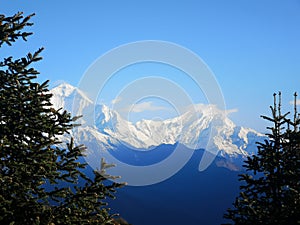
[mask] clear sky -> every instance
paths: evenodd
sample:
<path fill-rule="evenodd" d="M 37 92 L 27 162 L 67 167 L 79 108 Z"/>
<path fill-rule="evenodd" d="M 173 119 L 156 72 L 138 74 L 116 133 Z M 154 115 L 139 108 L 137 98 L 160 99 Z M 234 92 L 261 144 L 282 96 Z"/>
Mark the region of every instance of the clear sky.
<path fill-rule="evenodd" d="M 172 42 L 187 48 L 200 56 L 213 72 L 222 90 L 228 109 L 238 109 L 231 117 L 236 124 L 263 131 L 266 124 L 258 117 L 262 114 L 268 114 L 273 92 L 282 91 L 283 97 L 286 107 L 290 107 L 288 103 L 293 98 L 292 94 L 296 91 L 300 92 L 300 0 L 254 0 L 250 1 L 240 0 L 195 0 L 175 1 L 167 0 L 137 1 L 96 0 L 60 1 L 56 0 L 46 1 L 34 1 L 0 0 L 0 12 L 10 16 L 20 10 L 26 14 L 37 13 L 33 19 L 34 25 L 31 29 L 35 34 L 25 44 L 20 42 L 12 48 L 2 48 L 0 54 L 1 58 L 11 55 L 19 57 L 42 46 L 46 47 L 43 53 L 44 60 L 38 64 L 38 68 L 41 72 L 41 80 L 50 79 L 53 86 L 60 79 L 76 86 L 87 69 L 97 58 L 115 47 L 132 42 L 146 40 L 160 40 Z"/>

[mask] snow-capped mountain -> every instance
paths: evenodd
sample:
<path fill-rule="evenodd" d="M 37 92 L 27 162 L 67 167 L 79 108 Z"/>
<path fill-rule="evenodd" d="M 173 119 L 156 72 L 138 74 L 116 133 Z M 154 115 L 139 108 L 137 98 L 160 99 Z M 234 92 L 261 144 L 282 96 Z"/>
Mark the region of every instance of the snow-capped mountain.
<path fill-rule="evenodd" d="M 77 142 L 85 144 L 90 148 L 97 149 L 113 149 L 121 145 L 137 149 L 149 149 L 164 144 L 168 144 L 173 145 L 177 143 L 182 144 L 191 149 L 205 149 L 215 154 L 231 157 L 244 157 L 256 151 L 256 142 L 261 141 L 266 137 L 252 129 L 237 126 L 228 118 L 226 113 L 213 105 L 198 104 L 193 106 L 193 110 L 189 110 L 185 113 L 177 117 L 161 121 L 147 120 L 142 120 L 135 123 L 126 120 L 116 111 L 105 105 L 95 105 L 83 92 L 68 84 L 64 83 L 50 90 L 53 93 L 52 102 L 55 108 L 63 108 L 78 115 L 83 115 L 80 121 L 81 126 L 76 129 L 73 134 Z"/>

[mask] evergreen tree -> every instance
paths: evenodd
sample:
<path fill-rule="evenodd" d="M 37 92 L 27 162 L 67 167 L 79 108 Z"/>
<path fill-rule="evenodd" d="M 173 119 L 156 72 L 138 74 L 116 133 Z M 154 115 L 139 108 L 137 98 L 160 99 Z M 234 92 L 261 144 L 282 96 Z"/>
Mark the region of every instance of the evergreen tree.
<path fill-rule="evenodd" d="M 279 100 L 276 99 L 276 94 L 274 94 L 274 107 L 271 106 L 272 117 L 262 116 L 265 119 L 273 123 L 273 126 L 268 128 L 271 132 L 267 135 L 268 139 L 263 143 L 258 143 L 258 151 L 257 155 L 250 156 L 245 162 L 244 166 L 249 173 L 241 174 L 239 179 L 244 184 L 240 186 L 241 192 L 235 201 L 233 209 L 228 209 L 224 217 L 225 218 L 232 220 L 232 224 L 241 225 L 249 224 L 274 225 L 293 225 L 300 224 L 300 134 L 299 127 L 300 123 L 299 114 L 297 113 L 296 100 L 297 95 L 295 92 L 294 115 L 292 119 L 288 118 L 289 113 L 281 114 L 281 95 L 279 91 Z"/>
<path fill-rule="evenodd" d="M 40 55 L 42 48 L 33 54 L 29 53 L 26 57 L 15 60 L 11 57 L 5 58 L 0 64 L 0 224 L 7 225 L 34 225 L 43 224 L 47 225 L 70 224 L 114 224 L 113 215 L 110 214 L 104 199 L 108 197 L 114 198 L 113 194 L 122 184 L 108 181 L 109 176 L 104 173 L 108 165 L 102 160 L 101 173 L 95 171 L 93 179 L 85 176 L 84 171 L 87 165 L 80 162 L 79 158 L 84 156 L 85 146 L 74 146 L 72 138 L 64 147 L 57 137 L 67 133 L 74 125 L 74 119 L 65 110 L 52 108 L 51 95 L 48 89 L 48 81 L 41 84 L 34 81 L 39 72 L 32 67 L 33 63 L 41 60 Z M 10 17 L 0 15 L 0 47 L 6 44 L 10 46 L 19 38 L 26 39 L 32 32 L 23 32 L 24 28 L 32 25 L 29 21 L 33 14 L 24 18 L 22 12 Z M 83 181 L 84 185 L 78 185 L 79 180 Z"/>

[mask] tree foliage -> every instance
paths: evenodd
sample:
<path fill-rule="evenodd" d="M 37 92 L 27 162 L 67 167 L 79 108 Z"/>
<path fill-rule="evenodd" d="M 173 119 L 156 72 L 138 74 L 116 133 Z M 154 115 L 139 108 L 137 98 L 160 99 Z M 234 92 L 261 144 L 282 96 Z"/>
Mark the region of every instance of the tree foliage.
<path fill-rule="evenodd" d="M 33 14 L 29 15 L 24 18 L 22 13 L 20 12 L 11 17 L 7 17 L 4 15 L 0 15 L 0 47 L 5 43 L 11 46 L 13 41 L 14 43 L 18 38 L 22 37 L 21 38 L 26 41 L 28 36 L 32 34 L 32 32 L 25 32 L 21 30 L 27 26 L 31 26 L 34 24 L 29 22 L 30 18 L 35 15 Z"/>
<path fill-rule="evenodd" d="M 228 209 L 224 217 L 228 219 L 232 220 L 232 224 L 241 225 L 247 224 L 293 225 L 300 224 L 300 133 L 299 129 L 300 121 L 299 115 L 297 112 L 297 104 L 296 99 L 297 95 L 295 92 L 294 111 L 292 119 L 288 118 L 290 113 L 286 113 L 282 114 L 281 109 L 281 95 L 279 91 L 279 100 L 276 99 L 277 94 L 274 94 L 274 104 L 271 108 L 272 117 L 263 116 L 261 117 L 273 123 L 273 126 L 268 128 L 271 132 L 267 135 L 268 139 L 263 143 L 258 143 L 258 151 L 257 155 L 250 156 L 245 162 L 244 166 L 249 173 L 241 174 L 239 179 L 244 184 L 239 187 L 241 191 L 234 203 L 234 209 Z"/>
<path fill-rule="evenodd" d="M 18 225 L 23 224 L 33 225 L 44 224 L 51 225 L 66 224 L 113 224 L 113 215 L 110 214 L 105 201 L 107 197 L 114 198 L 115 189 L 123 185 L 108 180 L 109 176 L 95 171 L 92 178 L 85 176 L 84 171 L 87 165 L 79 161 L 85 150 L 84 146 L 74 146 L 72 138 L 63 148 L 59 140 L 59 136 L 67 133 L 74 125 L 74 119 L 65 110 L 52 108 L 51 95 L 48 89 L 48 81 L 41 84 L 34 81 L 39 72 L 32 67 L 33 63 L 41 60 L 40 54 L 43 49 L 39 49 L 34 54 L 28 53 L 26 57 L 16 60 L 11 57 L 5 58 L 0 64 L 0 224 Z M 24 18 L 22 12 L 10 17 L 0 15 L 0 48 L 5 44 L 9 46 L 19 38 L 25 39 L 33 33 L 22 31 L 27 27 L 32 25 L 29 21 L 33 14 Z M 102 161 L 102 172 L 104 172 L 107 165 Z M 78 185 L 79 180 L 83 181 L 84 185 Z"/>

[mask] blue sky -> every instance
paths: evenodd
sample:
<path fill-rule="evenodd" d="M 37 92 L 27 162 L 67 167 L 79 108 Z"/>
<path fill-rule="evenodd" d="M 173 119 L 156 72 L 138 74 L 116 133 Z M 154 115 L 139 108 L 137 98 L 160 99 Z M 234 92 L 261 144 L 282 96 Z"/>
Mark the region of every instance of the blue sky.
<path fill-rule="evenodd" d="M 44 60 L 36 66 L 41 72 L 40 80 L 50 79 L 53 85 L 60 79 L 76 86 L 87 69 L 95 60 L 108 51 L 121 45 L 132 42 L 146 40 L 161 40 L 175 43 L 189 49 L 201 57 L 213 72 L 222 90 L 228 109 L 239 109 L 231 117 L 235 123 L 263 131 L 266 124 L 258 117 L 262 114 L 268 114 L 273 92 L 282 91 L 284 104 L 287 109 L 292 109 L 288 103 L 292 98 L 292 94 L 296 91 L 300 92 L 300 0 L 281 1 L 277 0 L 261 0 L 243 1 L 239 0 L 173 1 L 117 1 L 113 0 L 107 1 L 92 0 L 88 1 L 59 1 L 55 0 L 47 1 L 0 1 L 1 13 L 9 15 L 22 10 L 26 15 L 35 11 L 36 15 L 33 19 L 34 25 L 31 29 L 35 33 L 26 44 L 19 42 L 12 48 L 1 48 L 0 58 L 11 55 L 19 57 L 42 46 L 46 47 L 43 53 Z M 199 99 L 195 97 L 194 102 L 201 101 L 201 91 L 195 90 L 191 86 L 189 90 L 196 96 L 199 92 Z"/>

